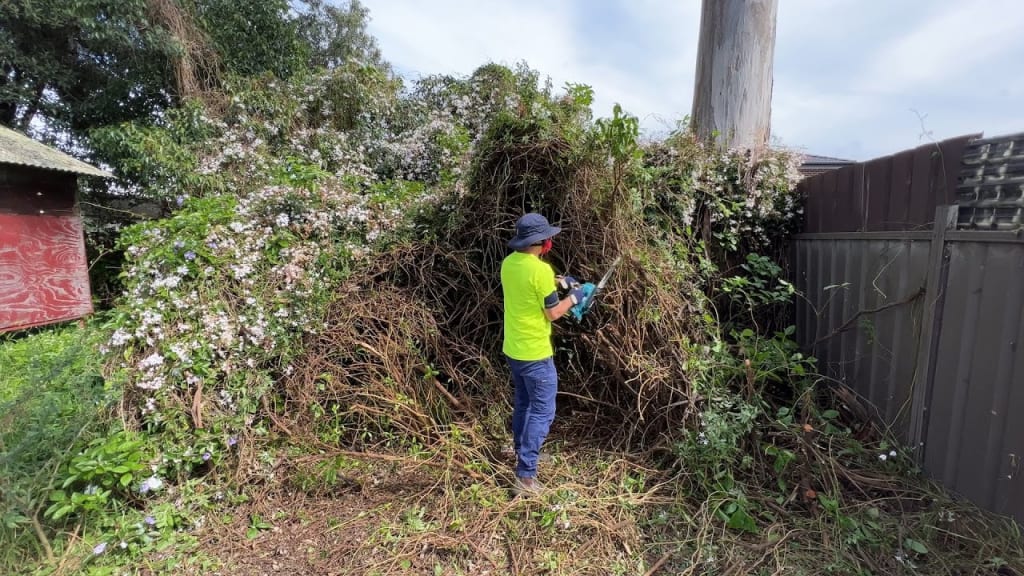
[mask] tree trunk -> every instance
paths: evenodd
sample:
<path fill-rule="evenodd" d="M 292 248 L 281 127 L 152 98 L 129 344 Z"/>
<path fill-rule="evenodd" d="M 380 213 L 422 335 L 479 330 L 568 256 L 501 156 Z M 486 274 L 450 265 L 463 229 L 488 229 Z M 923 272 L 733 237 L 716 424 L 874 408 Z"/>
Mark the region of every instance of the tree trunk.
<path fill-rule="evenodd" d="M 703 0 L 696 72 L 696 80 L 691 122 L 694 132 L 702 142 L 714 141 L 728 148 L 759 150 L 767 145 L 770 133 L 771 102 L 774 48 L 776 31 L 777 0 Z"/>

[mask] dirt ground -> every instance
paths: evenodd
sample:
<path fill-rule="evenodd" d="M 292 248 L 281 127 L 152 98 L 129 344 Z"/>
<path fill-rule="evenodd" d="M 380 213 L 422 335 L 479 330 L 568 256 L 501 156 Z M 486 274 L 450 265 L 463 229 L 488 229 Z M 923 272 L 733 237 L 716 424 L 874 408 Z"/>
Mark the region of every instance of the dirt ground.
<path fill-rule="evenodd" d="M 556 496 L 514 498 L 505 482 L 506 470 L 510 479 L 515 457 L 502 446 L 494 446 L 488 457 L 498 474 L 477 478 L 440 467 L 358 457 L 344 458 L 340 466 L 329 456 L 288 463 L 284 478 L 268 494 L 253 494 L 251 501 L 221 516 L 210 515 L 196 536 L 200 545 L 194 553 L 212 561 L 216 569 L 192 569 L 181 573 L 243 576 L 288 575 L 382 575 L 403 574 L 446 575 L 609 574 L 609 564 L 621 559 L 623 564 L 613 573 L 634 573 L 621 567 L 636 564 L 639 543 L 635 517 L 624 510 L 614 481 L 585 485 L 578 483 L 586 478 L 599 478 L 601 474 L 588 468 L 600 457 L 587 449 L 562 444 L 551 448 L 555 455 L 544 463 L 548 477 L 562 490 L 581 493 L 583 500 L 559 504 Z M 620 459 L 602 465 L 609 475 L 620 475 L 629 467 Z M 636 496 L 622 493 L 627 509 Z"/>
<path fill-rule="evenodd" d="M 215 575 L 256 576 L 279 574 L 332 576 L 381 573 L 434 574 L 455 574 L 460 572 L 446 568 L 445 556 L 453 551 L 425 545 L 415 554 L 396 554 L 395 545 L 404 526 L 410 523 L 409 508 L 427 510 L 439 505 L 444 496 L 443 487 L 427 474 L 417 471 L 396 472 L 392 475 L 375 476 L 365 481 L 349 483 L 332 493 L 307 494 L 297 488 L 273 494 L 240 509 L 225 522 L 212 523 L 200 533 L 201 551 L 224 566 Z M 470 558 L 457 562 L 479 574 L 492 574 L 494 566 L 486 563 L 478 568 Z M 256 532 L 251 531 L 256 515 L 266 527 Z"/>

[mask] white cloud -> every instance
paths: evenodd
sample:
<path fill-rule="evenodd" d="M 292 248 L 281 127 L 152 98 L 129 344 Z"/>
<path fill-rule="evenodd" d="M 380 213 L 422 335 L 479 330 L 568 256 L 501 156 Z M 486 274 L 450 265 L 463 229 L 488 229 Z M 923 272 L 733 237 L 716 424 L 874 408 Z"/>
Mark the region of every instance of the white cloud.
<path fill-rule="evenodd" d="M 881 93 L 901 93 L 916 89 L 931 88 L 946 83 L 957 83 L 966 71 L 1006 51 L 1008 45 L 1019 44 L 1024 31 L 1024 13 L 1019 0 L 974 0 L 969 2 L 956 2 L 930 18 L 925 15 L 924 22 L 906 34 L 894 38 L 875 53 L 870 63 L 860 76 L 859 81 L 866 89 Z"/>
<path fill-rule="evenodd" d="M 821 135 L 833 138 L 848 127 L 867 121 L 875 113 L 862 96 L 833 90 L 821 90 L 813 86 L 797 86 L 782 86 L 773 93 L 772 120 L 774 133 L 786 145 L 798 148 L 814 146 Z M 829 154 L 820 150 L 806 150 L 810 153 Z"/>
<path fill-rule="evenodd" d="M 1024 49 L 1024 11 L 1017 0 L 910 0 L 886 4 L 830 0 L 810 4 L 808 0 L 781 1 L 773 115 L 773 133 L 789 144 L 804 147 L 815 153 L 863 159 L 888 154 L 921 144 L 925 130 L 938 140 L 993 129 L 996 133 L 1024 129 L 1014 101 L 1024 87 L 1009 71 L 1017 68 Z M 923 126 L 913 110 L 927 115 Z"/>
<path fill-rule="evenodd" d="M 674 127 L 674 123 L 690 113 L 694 87 L 700 16 L 700 3 L 695 0 L 686 1 L 670 0 L 626 0 L 625 6 L 631 18 L 632 29 L 640 33 L 632 41 L 641 46 L 645 53 L 638 56 L 630 78 L 635 93 L 648 95 L 643 99 L 637 98 L 637 105 L 647 101 L 646 107 L 629 108 L 641 118 L 645 127 L 651 131 Z"/>
<path fill-rule="evenodd" d="M 420 2 L 413 0 L 365 0 L 371 12 L 370 32 L 378 38 L 384 56 L 403 72 L 421 75 L 436 73 L 468 74 L 488 60 L 510 65 L 525 60 L 530 67 L 551 78 L 556 89 L 566 82 L 586 83 L 595 89 L 594 115 L 609 115 L 615 101 L 640 118 L 646 129 L 663 130 L 688 113 L 692 90 L 699 11 L 699 5 L 658 0 L 640 0 L 622 5 L 630 17 L 629 28 L 644 30 L 643 53 L 639 54 L 630 67 L 614 67 L 590 55 L 598 48 L 607 48 L 608 39 L 588 37 L 574 16 L 572 2 L 514 1 L 462 2 L 455 0 Z M 635 38 L 624 36 L 616 40 L 623 50 L 636 46 Z M 577 5 L 583 10 L 597 10 L 599 5 L 586 2 Z"/>
<path fill-rule="evenodd" d="M 369 0 L 364 2 L 371 10 L 370 30 L 378 39 L 385 57 L 402 68 L 422 74 L 445 73 L 467 74 L 488 61 L 511 64 L 524 59 L 536 68 L 553 76 L 562 74 L 577 57 L 569 13 L 564 3 L 552 3 L 551 7 L 538 0 L 519 2 L 461 2 L 457 0 L 436 0 L 429 2 L 413 0 Z"/>
<path fill-rule="evenodd" d="M 1024 129 L 1024 113 L 1019 112 L 1019 99 L 1024 96 L 1024 81 L 1013 74 L 1024 55 L 1024 10 L 1018 0 L 779 0 L 772 121 L 772 133 L 784 144 L 814 153 L 865 159 L 917 145 L 922 129 L 911 107 L 929 115 L 925 126 L 939 139 L 984 130 L 999 133 Z M 637 116 L 647 132 L 662 132 L 691 111 L 701 0 L 521 0 L 363 0 L 370 9 L 370 31 L 378 38 L 384 55 L 399 70 L 412 76 L 439 73 L 467 74 L 488 61 L 512 65 L 522 60 L 552 80 L 556 89 L 568 81 L 590 84 L 595 90 L 594 114 L 608 116 L 615 101 Z"/>

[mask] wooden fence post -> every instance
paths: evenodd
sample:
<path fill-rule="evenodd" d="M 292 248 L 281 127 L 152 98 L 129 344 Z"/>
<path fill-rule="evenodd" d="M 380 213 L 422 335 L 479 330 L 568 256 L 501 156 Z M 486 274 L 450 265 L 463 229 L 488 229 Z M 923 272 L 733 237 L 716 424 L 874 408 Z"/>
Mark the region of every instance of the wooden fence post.
<path fill-rule="evenodd" d="M 912 391 L 909 438 L 916 462 L 923 466 L 931 394 L 933 389 L 936 358 L 935 355 L 941 334 L 943 308 L 947 283 L 949 257 L 946 244 L 946 232 L 956 227 L 958 206 L 937 206 L 936 210 L 932 237 L 929 250 L 929 260 L 922 327 L 919 339 Z"/>

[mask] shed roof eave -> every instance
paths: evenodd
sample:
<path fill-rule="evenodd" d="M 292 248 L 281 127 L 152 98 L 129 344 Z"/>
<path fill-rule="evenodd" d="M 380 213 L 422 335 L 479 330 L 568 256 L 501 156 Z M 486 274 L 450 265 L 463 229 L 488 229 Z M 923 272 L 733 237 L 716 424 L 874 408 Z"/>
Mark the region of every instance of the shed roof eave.
<path fill-rule="evenodd" d="M 0 164 L 13 165 L 48 170 L 108 178 L 112 178 L 113 174 L 95 167 L 89 164 L 35 140 L 21 133 L 0 125 Z"/>

